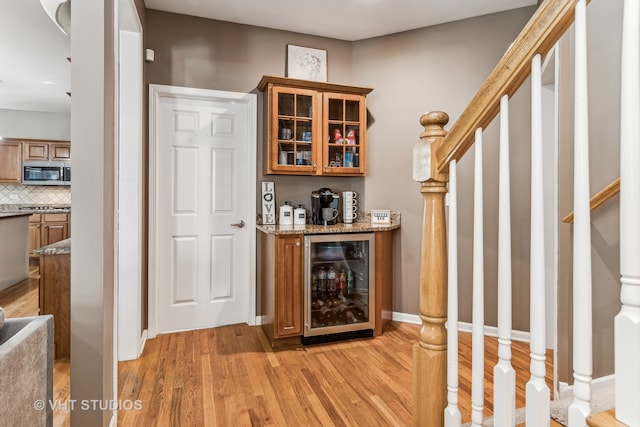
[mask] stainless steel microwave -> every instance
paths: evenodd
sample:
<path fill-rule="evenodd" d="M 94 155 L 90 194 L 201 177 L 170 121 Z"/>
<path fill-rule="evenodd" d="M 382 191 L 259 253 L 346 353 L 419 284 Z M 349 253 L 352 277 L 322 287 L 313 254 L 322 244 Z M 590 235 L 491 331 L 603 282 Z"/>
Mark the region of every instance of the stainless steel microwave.
<path fill-rule="evenodd" d="M 22 183 L 25 185 L 71 185 L 71 164 L 68 162 L 57 162 L 35 161 L 24 161 L 22 168 Z"/>

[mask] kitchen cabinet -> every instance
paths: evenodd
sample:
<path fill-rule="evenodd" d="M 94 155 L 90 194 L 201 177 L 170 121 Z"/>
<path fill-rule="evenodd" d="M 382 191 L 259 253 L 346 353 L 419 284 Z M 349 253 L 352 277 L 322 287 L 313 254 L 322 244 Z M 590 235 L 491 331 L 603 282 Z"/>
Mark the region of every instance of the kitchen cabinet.
<path fill-rule="evenodd" d="M 70 214 L 66 213 L 46 213 L 42 214 L 32 214 L 29 219 L 29 254 L 34 256 L 34 250 L 66 239 L 70 237 Z"/>
<path fill-rule="evenodd" d="M 15 184 L 21 184 L 22 155 L 22 149 L 20 141 L 8 140 L 0 141 L 0 183 Z"/>
<path fill-rule="evenodd" d="M 281 236 L 276 239 L 276 273 L 275 302 L 275 326 L 274 337 L 278 338 L 302 334 L 303 274 L 303 257 L 302 236 L 298 235 L 291 236 Z"/>
<path fill-rule="evenodd" d="M 40 278 L 39 306 L 41 315 L 50 314 L 54 316 L 54 358 L 65 358 L 70 356 L 70 241 L 65 240 L 57 243 L 55 250 L 50 246 L 40 254 L 39 266 Z"/>
<path fill-rule="evenodd" d="M 23 156 L 24 160 L 35 161 L 71 161 L 70 147 L 70 143 L 58 141 L 57 142 L 39 141 L 23 141 Z"/>
<path fill-rule="evenodd" d="M 303 306 L 303 235 L 289 235 L 277 236 L 270 234 L 262 237 L 261 244 L 263 257 L 262 268 L 262 298 L 261 302 L 262 326 L 266 335 L 274 347 L 299 343 L 303 330 L 302 310 Z"/>
<path fill-rule="evenodd" d="M 366 172 L 366 129 L 367 125 L 366 102 L 366 95 L 371 92 L 371 88 L 342 85 L 270 76 L 264 76 L 258 85 L 258 89 L 264 93 L 264 112 L 265 140 L 264 151 L 265 171 L 269 174 L 326 176 L 364 176 Z"/>
<path fill-rule="evenodd" d="M 300 345 L 304 332 L 305 276 L 304 233 L 296 234 L 272 232 L 262 232 L 257 235 L 259 243 L 258 306 L 260 313 L 262 328 L 272 347 L 279 347 Z M 380 336 L 392 319 L 393 277 L 393 235 L 391 231 L 374 231 L 375 247 L 374 291 L 375 299 L 372 313 L 374 320 L 373 336 Z"/>

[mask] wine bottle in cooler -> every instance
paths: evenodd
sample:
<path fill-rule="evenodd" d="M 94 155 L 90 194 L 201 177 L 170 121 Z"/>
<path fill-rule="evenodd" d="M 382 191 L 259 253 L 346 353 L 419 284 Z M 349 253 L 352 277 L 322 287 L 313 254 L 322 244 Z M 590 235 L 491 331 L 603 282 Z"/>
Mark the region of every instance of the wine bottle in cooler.
<path fill-rule="evenodd" d="M 334 294 L 336 290 L 336 272 L 333 266 L 331 266 L 328 271 L 327 274 L 327 290 L 330 294 Z"/>
<path fill-rule="evenodd" d="M 318 273 L 318 283 L 317 287 L 320 294 L 325 293 L 327 290 L 327 274 L 326 270 L 324 266 L 321 266 Z"/>

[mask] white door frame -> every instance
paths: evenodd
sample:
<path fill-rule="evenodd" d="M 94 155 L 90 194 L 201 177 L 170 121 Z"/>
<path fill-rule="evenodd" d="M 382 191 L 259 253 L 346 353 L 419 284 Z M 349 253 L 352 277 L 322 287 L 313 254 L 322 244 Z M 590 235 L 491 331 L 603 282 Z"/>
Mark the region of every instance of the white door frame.
<path fill-rule="evenodd" d="M 143 60 L 142 55 L 143 43 L 142 26 L 133 0 L 118 0 L 117 56 L 118 60 L 116 74 L 118 133 L 115 157 L 115 228 L 116 240 L 114 274 L 116 304 L 115 305 L 116 361 L 137 359 L 141 355 L 146 337 L 142 322 L 142 255 L 143 199 L 142 177 L 143 167 L 142 161 L 143 97 Z"/>
<path fill-rule="evenodd" d="M 256 318 L 256 212 L 257 120 L 257 94 L 190 88 L 151 84 L 149 88 L 149 240 L 148 335 L 150 339 L 158 335 L 158 293 L 157 268 L 158 264 L 156 247 L 158 240 L 156 202 L 157 150 L 157 132 L 160 98 L 180 98 L 204 100 L 211 99 L 241 103 L 247 104 L 249 109 L 248 137 L 251 144 L 248 151 L 247 165 L 249 190 L 245 196 L 247 205 L 246 225 L 248 230 L 249 248 L 248 254 L 249 260 L 249 280 L 247 292 L 247 324 L 254 325 Z"/>

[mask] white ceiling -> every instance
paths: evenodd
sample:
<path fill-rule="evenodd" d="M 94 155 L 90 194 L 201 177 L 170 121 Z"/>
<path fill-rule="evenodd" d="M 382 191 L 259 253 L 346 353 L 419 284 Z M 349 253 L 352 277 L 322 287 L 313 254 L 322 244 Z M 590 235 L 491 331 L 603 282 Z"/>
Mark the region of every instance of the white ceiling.
<path fill-rule="evenodd" d="M 365 39 L 508 10 L 535 5 L 537 0 L 268 0 L 144 0 L 147 8 L 213 19 L 320 36 L 350 41 Z"/>
<path fill-rule="evenodd" d="M 70 65 L 66 58 L 70 56 L 70 41 L 49 18 L 42 7 L 39 0 L 2 0 L 0 19 L 0 82 L 0 109 L 11 109 L 68 113 L 70 108 L 70 99 L 66 92 L 70 91 Z"/>
<path fill-rule="evenodd" d="M 535 0 L 268 0 L 144 0 L 147 8 L 237 23 L 302 33 L 350 41 L 365 39 L 537 4 Z M 66 59 L 70 54 L 70 41 L 46 15 L 40 4 L 40 0 L 3 0 L 0 24 L 0 109 L 11 109 L 68 113 L 70 109 L 70 98 L 65 94 L 70 90 L 70 65 Z"/>

